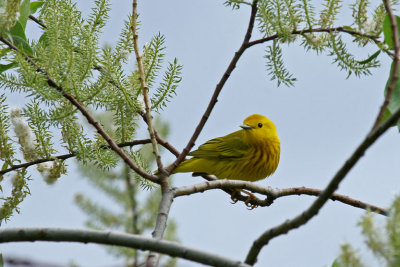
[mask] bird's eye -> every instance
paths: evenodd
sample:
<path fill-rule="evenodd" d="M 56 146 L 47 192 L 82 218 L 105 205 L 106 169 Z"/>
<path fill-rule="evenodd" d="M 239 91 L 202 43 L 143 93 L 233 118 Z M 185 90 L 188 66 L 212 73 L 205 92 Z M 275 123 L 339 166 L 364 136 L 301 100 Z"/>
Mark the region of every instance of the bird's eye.
<path fill-rule="evenodd" d="M 258 127 L 261 128 L 262 128 L 263 124 L 262 123 L 258 123 Z"/>

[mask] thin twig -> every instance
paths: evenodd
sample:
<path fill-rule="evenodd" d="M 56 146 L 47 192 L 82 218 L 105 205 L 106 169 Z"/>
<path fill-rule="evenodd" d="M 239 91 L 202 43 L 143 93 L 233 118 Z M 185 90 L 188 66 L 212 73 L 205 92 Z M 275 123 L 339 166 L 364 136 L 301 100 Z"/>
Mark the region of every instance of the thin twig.
<path fill-rule="evenodd" d="M 248 264 L 254 265 L 256 263 L 258 255 L 262 248 L 264 246 L 268 244 L 270 240 L 278 236 L 286 233 L 307 223 L 312 218 L 317 215 L 319 211 L 336 190 L 341 182 L 364 154 L 369 147 L 385 132 L 390 128 L 392 124 L 398 121 L 400 117 L 400 107 L 380 126 L 368 134 L 361 144 L 357 148 L 350 157 L 338 171 L 327 186 L 309 208 L 297 216 L 290 220 L 288 220 L 283 223 L 264 232 L 258 239 L 254 241 L 252 246 L 249 251 L 245 261 Z"/>
<path fill-rule="evenodd" d="M 187 196 L 196 193 L 200 193 L 214 189 L 244 189 L 267 196 L 267 198 L 261 202 L 261 206 L 270 206 L 274 201 L 274 200 L 285 196 L 300 195 L 319 196 L 323 190 L 303 187 L 280 189 L 274 189 L 270 187 L 264 187 L 253 182 L 230 180 L 224 180 L 216 180 L 193 185 L 174 188 L 174 197 Z M 338 201 L 360 209 L 369 210 L 385 216 L 389 213 L 384 209 L 358 200 L 353 199 L 347 196 L 339 194 L 334 194 L 329 198 L 334 201 Z"/>
<path fill-rule="evenodd" d="M 134 162 L 128 156 L 115 142 L 106 132 L 101 125 L 89 112 L 76 98 L 69 94 L 48 75 L 46 71 L 39 67 L 33 60 L 33 59 L 23 53 L 27 61 L 35 67 L 37 72 L 42 73 L 45 77 L 49 86 L 54 88 L 58 91 L 79 110 L 82 114 L 92 126 L 94 126 L 97 131 L 104 139 L 109 145 L 111 149 L 117 153 L 124 161 L 129 166 L 136 172 L 143 177 L 153 182 L 159 183 L 159 180 L 157 176 L 148 173 L 141 168 Z M 0 41 L 2 42 L 12 49 L 18 52 L 21 52 L 16 46 L 4 38 L 0 36 Z"/>
<path fill-rule="evenodd" d="M 42 27 L 42 28 L 47 29 L 46 25 L 41 21 L 37 18 L 32 15 L 29 15 L 29 19 L 30 19 Z"/>
<path fill-rule="evenodd" d="M 130 212 L 132 216 L 131 221 L 132 228 L 128 227 L 129 228 L 125 231 L 134 234 L 138 234 L 137 219 L 137 200 L 136 202 L 137 190 L 136 179 L 131 179 L 130 169 L 129 167 L 125 165 L 124 168 L 124 172 L 123 176 L 124 176 L 126 192 L 128 193 L 129 204 L 128 202 Z"/>
<path fill-rule="evenodd" d="M 160 144 L 174 155 L 177 157 L 179 156 L 180 152 L 173 146 L 168 142 L 161 137 L 155 129 L 154 134 L 155 132 L 155 136 L 159 144 Z"/>
<path fill-rule="evenodd" d="M 125 232 L 133 234 L 139 234 L 138 227 L 138 218 L 137 203 L 136 199 L 137 193 L 137 180 L 135 179 L 131 179 L 130 170 L 129 166 L 124 165 L 124 174 L 125 184 L 126 190 L 128 194 L 129 203 L 127 204 L 129 205 L 128 210 L 130 210 L 127 215 L 131 215 L 131 219 L 130 223 L 126 224 Z M 138 266 L 138 261 L 139 255 L 138 251 L 135 251 L 134 254 L 133 258 L 134 258 L 133 266 Z"/>
<path fill-rule="evenodd" d="M 167 171 L 170 173 L 183 161 L 190 151 L 202 130 L 210 115 L 214 107 L 218 100 L 218 97 L 222 89 L 232 72 L 235 68 L 238 61 L 248 46 L 249 41 L 251 37 L 257 11 L 257 6 L 258 0 L 253 0 L 251 8 L 251 13 L 248 27 L 243 41 L 238 51 L 236 52 L 229 65 L 218 84 L 217 84 L 213 94 L 211 98 L 207 108 L 203 115 L 192 136 L 180 155 L 171 165 L 167 167 Z"/>
<path fill-rule="evenodd" d="M 333 201 L 338 201 L 360 209 L 369 210 L 376 213 L 386 216 L 388 216 L 388 212 L 386 209 L 354 199 L 344 195 L 333 193 L 330 198 Z M 304 187 L 299 187 L 297 188 L 279 189 L 279 193 L 276 198 L 292 195 L 299 195 L 320 196 L 323 191 L 319 189 L 308 188 Z"/>
<path fill-rule="evenodd" d="M 173 257 L 177 257 L 212 266 L 241 267 L 251 267 L 241 262 L 215 254 L 181 245 L 175 242 L 161 240 L 157 240 L 136 235 L 112 232 L 107 231 L 89 230 L 62 229 L 58 228 L 9 228 L 0 230 L 0 243 L 19 242 L 51 241 L 56 242 L 64 242 L 93 243 L 125 247 L 142 250 L 148 250 L 169 255 Z"/>
<path fill-rule="evenodd" d="M 162 146 L 168 150 L 174 155 L 177 157 L 180 155 L 180 152 L 173 146 L 168 142 L 165 140 L 160 136 L 155 128 L 153 128 L 154 132 L 156 138 L 158 143 L 162 145 Z M 140 112 L 140 114 L 145 123 L 148 124 L 148 122 L 146 116 L 143 112 Z"/>
<path fill-rule="evenodd" d="M 30 259 L 26 257 L 28 256 L 3 256 L 4 267 L 5 266 L 15 266 L 19 267 L 23 266 L 30 267 L 44 267 L 42 266 L 49 267 L 64 267 L 66 266 L 58 263 L 43 261 L 39 261 L 35 259 Z"/>
<path fill-rule="evenodd" d="M 138 69 L 139 76 L 139 80 L 142 88 L 143 97 L 145 106 L 145 113 L 147 121 L 148 129 L 153 148 L 153 152 L 155 156 L 159 172 L 161 173 L 165 172 L 158 149 L 157 141 L 154 132 L 154 128 L 152 123 L 151 108 L 148 93 L 149 90 L 146 84 L 146 82 L 143 64 L 141 59 L 139 45 L 138 41 L 137 26 L 137 20 L 138 16 L 137 11 L 137 0 L 134 0 L 132 8 L 133 8 L 133 14 L 131 30 L 132 30 L 134 50 L 135 52 Z"/>
<path fill-rule="evenodd" d="M 296 30 L 292 31 L 292 34 L 297 35 L 306 33 L 325 32 L 331 33 L 334 32 L 342 32 L 347 33 L 351 35 L 355 35 L 363 37 L 370 39 L 377 44 L 382 44 L 382 43 L 377 36 L 370 35 L 361 33 L 353 30 L 350 30 L 340 26 L 341 27 L 323 28 L 306 29 L 300 30 Z M 269 41 L 276 39 L 280 37 L 280 35 L 276 34 L 256 40 L 252 41 L 248 43 L 247 47 L 249 47 Z"/>
<path fill-rule="evenodd" d="M 385 8 L 389 16 L 391 24 L 392 35 L 394 46 L 395 55 L 393 61 L 393 66 L 391 76 L 391 81 L 386 93 L 386 96 L 378 114 L 372 129 L 375 129 L 380 123 L 390 102 L 391 97 L 395 88 L 398 77 L 398 72 L 399 50 L 400 50 L 399 43 L 398 26 L 396 20 L 396 16 L 394 15 L 389 2 L 385 0 L 384 2 Z"/>

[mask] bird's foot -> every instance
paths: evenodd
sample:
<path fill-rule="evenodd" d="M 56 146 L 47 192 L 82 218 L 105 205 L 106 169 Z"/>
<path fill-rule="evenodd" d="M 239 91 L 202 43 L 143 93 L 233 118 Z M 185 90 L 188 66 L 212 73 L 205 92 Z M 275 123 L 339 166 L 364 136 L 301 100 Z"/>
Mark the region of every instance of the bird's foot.
<path fill-rule="evenodd" d="M 252 210 L 258 207 L 258 206 L 259 205 L 250 203 L 251 201 L 256 199 L 256 195 L 255 197 L 254 195 L 250 193 L 250 194 L 245 202 L 245 205 L 249 208 L 247 209 Z"/>
<path fill-rule="evenodd" d="M 232 202 L 230 203 L 234 204 L 238 202 L 238 195 L 242 196 L 241 193 L 242 192 L 247 195 L 248 195 L 247 198 L 244 203 L 249 208 L 247 209 L 251 210 L 258 207 L 258 205 L 249 203 L 251 202 L 251 201 L 257 198 L 255 195 L 245 190 L 239 189 L 236 189 L 232 190 L 231 198 Z"/>

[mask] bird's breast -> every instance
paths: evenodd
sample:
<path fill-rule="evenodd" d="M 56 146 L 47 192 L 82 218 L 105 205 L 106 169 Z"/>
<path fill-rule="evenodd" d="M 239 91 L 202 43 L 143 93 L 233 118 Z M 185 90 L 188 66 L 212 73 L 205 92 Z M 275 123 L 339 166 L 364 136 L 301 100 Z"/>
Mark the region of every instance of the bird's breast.
<path fill-rule="evenodd" d="M 245 164 L 246 168 L 243 168 L 242 172 L 247 172 L 249 175 L 248 180 L 252 181 L 256 181 L 264 178 L 269 176 L 274 173 L 279 163 L 280 155 L 280 146 L 279 142 L 270 142 L 261 146 L 252 147 L 252 148 L 249 152 L 247 160 L 249 164 Z"/>

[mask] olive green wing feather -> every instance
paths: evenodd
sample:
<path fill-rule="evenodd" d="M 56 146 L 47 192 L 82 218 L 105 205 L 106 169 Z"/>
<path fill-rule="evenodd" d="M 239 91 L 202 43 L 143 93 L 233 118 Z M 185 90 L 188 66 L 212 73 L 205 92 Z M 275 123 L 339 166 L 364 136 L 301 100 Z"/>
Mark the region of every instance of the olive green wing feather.
<path fill-rule="evenodd" d="M 238 131 L 230 134 L 226 136 L 213 139 L 208 141 L 200 146 L 197 150 L 193 151 L 188 155 L 198 158 L 202 158 L 213 159 L 217 158 L 220 159 L 239 158 L 243 157 L 248 154 L 249 146 L 243 142 L 242 133 L 243 129 Z"/>

